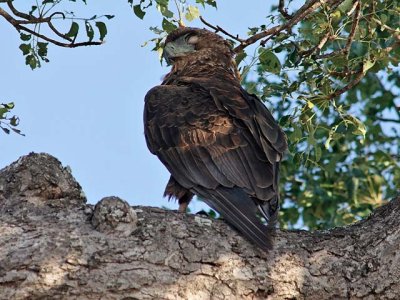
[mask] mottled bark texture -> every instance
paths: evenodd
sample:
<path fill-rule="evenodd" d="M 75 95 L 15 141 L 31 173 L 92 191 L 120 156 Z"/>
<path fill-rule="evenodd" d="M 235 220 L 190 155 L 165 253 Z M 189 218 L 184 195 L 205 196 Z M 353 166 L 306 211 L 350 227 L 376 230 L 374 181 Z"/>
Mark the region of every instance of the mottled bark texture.
<path fill-rule="evenodd" d="M 400 299 L 400 199 L 394 199 L 388 204 L 376 210 L 370 218 L 348 227 L 310 233 L 305 231 L 277 231 L 275 249 L 267 255 L 252 246 L 222 221 L 150 207 L 131 207 L 117 197 L 107 197 L 94 206 L 85 204 L 85 198 L 79 185 L 74 179 L 67 168 L 63 168 L 58 160 L 46 154 L 29 154 L 0 171 L 0 299 L 320 299 Z"/>

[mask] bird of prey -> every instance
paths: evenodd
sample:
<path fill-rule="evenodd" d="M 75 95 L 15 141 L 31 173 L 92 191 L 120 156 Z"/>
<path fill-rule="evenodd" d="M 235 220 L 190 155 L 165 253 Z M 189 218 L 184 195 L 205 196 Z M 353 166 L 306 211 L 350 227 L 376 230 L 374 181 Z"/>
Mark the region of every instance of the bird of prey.
<path fill-rule="evenodd" d="M 172 69 L 165 77 L 162 84 L 149 90 L 145 97 L 144 120 L 145 137 L 149 150 L 158 157 L 171 174 L 164 196 L 178 199 L 181 211 L 185 211 L 193 195 L 197 195 L 216 211 L 233 227 L 240 232 L 248 239 L 266 251 L 272 247 L 271 230 L 275 227 L 279 206 L 279 194 L 278 187 L 279 165 L 287 146 L 286 136 L 274 119 L 270 112 L 256 96 L 248 93 L 241 87 L 239 74 L 233 59 L 234 54 L 229 43 L 217 34 L 205 29 L 182 27 L 171 32 L 166 38 L 163 55 L 168 64 L 172 64 Z M 265 218 L 266 224 L 262 222 L 260 217 Z"/>

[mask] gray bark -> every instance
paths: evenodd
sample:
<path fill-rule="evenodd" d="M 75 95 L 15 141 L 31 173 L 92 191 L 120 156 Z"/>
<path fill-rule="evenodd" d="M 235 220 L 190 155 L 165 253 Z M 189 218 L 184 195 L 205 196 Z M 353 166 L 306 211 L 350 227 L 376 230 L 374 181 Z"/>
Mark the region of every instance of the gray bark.
<path fill-rule="evenodd" d="M 86 204 L 81 188 L 67 169 L 62 167 L 57 159 L 46 154 L 30 154 L 0 171 L 0 299 L 362 299 L 400 299 L 400 217 L 400 198 L 395 199 L 377 210 L 367 219 L 350 226 L 315 232 L 277 230 L 274 250 L 267 254 L 261 252 L 221 221 L 195 215 L 186 215 L 157 208 L 145 207 L 131 207 L 124 201 L 115 197 L 105 198 L 94 207 Z"/>

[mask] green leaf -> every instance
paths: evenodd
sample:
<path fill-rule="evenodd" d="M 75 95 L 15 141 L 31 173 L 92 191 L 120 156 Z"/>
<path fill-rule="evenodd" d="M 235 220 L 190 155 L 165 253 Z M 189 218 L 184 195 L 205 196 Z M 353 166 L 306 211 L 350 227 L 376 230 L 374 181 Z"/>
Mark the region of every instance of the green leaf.
<path fill-rule="evenodd" d="M 34 11 L 38 10 L 37 9 L 37 6 L 32 6 L 30 12 L 29 10 L 29 15 L 32 15 Z"/>
<path fill-rule="evenodd" d="M 87 35 L 89 39 L 89 43 L 90 42 L 93 40 L 94 36 L 94 31 L 90 23 L 86 21 L 85 23 L 86 31 Z"/>
<path fill-rule="evenodd" d="M 33 55 L 28 55 L 26 58 L 26 65 L 29 65 L 33 71 L 36 68 L 40 66 L 40 65 L 37 60 L 35 56 Z"/>
<path fill-rule="evenodd" d="M 9 102 L 11 103 L 3 104 L 2 105 L 9 110 L 13 109 L 15 106 L 15 104 L 13 102 Z"/>
<path fill-rule="evenodd" d="M 286 125 L 289 121 L 291 117 L 291 115 L 286 115 L 282 116 L 279 120 L 279 124 L 282 126 Z"/>
<path fill-rule="evenodd" d="M 10 132 L 10 130 L 6 128 L 0 126 L 1 129 L 7 134 L 11 133 Z"/>
<path fill-rule="evenodd" d="M 25 136 L 25 134 L 22 134 L 21 131 L 21 130 L 15 128 L 11 128 L 11 130 L 18 134 L 19 134 L 23 136 Z"/>
<path fill-rule="evenodd" d="M 30 34 L 26 34 L 22 33 L 20 35 L 21 40 L 24 41 L 29 41 L 31 39 L 31 35 Z"/>
<path fill-rule="evenodd" d="M 162 6 L 158 5 L 157 8 L 162 15 L 167 18 L 172 18 L 174 16 L 173 12 L 171 12 L 168 8 L 168 6 Z"/>
<path fill-rule="evenodd" d="M 79 30 L 79 26 L 78 23 L 74 22 L 72 22 L 70 29 L 68 33 L 66 33 L 66 36 L 73 38 L 75 38 L 77 35 Z"/>
<path fill-rule="evenodd" d="M 281 70 L 281 64 L 279 60 L 276 55 L 269 50 L 263 49 L 265 48 L 260 48 L 259 51 L 259 58 L 263 71 L 270 72 L 275 74 L 279 74 Z"/>
<path fill-rule="evenodd" d="M 37 49 L 38 53 L 38 54 L 41 58 L 45 58 L 47 55 L 47 49 L 48 43 L 41 42 L 37 42 L 38 50 Z"/>
<path fill-rule="evenodd" d="M 362 122 L 357 118 L 351 115 L 346 115 L 345 114 L 344 119 L 355 127 L 355 129 L 352 133 L 356 135 L 362 135 L 365 139 L 366 129 L 366 128 L 363 122 Z"/>
<path fill-rule="evenodd" d="M 138 18 L 143 19 L 146 13 L 147 12 L 145 12 L 141 9 L 141 5 L 139 3 L 138 5 L 134 5 L 133 8 L 133 10 L 135 14 Z"/>
<path fill-rule="evenodd" d="M 362 70 L 364 75 L 366 74 L 368 70 L 372 68 L 375 64 L 375 61 L 369 60 L 365 60 L 363 64 L 363 68 Z"/>
<path fill-rule="evenodd" d="M 293 123 L 293 126 L 294 130 L 291 134 L 290 136 L 292 140 L 297 141 L 301 139 L 303 135 L 301 128 L 297 125 L 299 124 Z"/>
<path fill-rule="evenodd" d="M 8 111 L 8 110 L 4 108 L 1 108 L 0 106 L 0 119 L 4 119 L 6 117 L 4 116 Z"/>
<path fill-rule="evenodd" d="M 194 20 L 195 19 L 199 18 L 200 14 L 198 7 L 190 5 L 187 8 L 187 13 L 186 11 L 185 17 L 189 22 Z"/>
<path fill-rule="evenodd" d="M 103 41 L 105 36 L 106 36 L 107 32 L 107 28 L 104 22 L 95 22 L 96 26 L 99 30 L 100 38 L 101 41 Z"/>
<path fill-rule="evenodd" d="M 345 0 L 338 6 L 340 7 L 338 7 L 340 11 L 344 14 L 348 12 L 353 5 L 353 1 L 351 0 Z"/>
<path fill-rule="evenodd" d="M 237 65 L 239 65 L 243 59 L 247 57 L 247 53 L 243 51 L 242 51 L 236 55 L 235 60 Z"/>
<path fill-rule="evenodd" d="M 317 145 L 315 145 L 315 158 L 316 162 L 319 162 L 321 158 L 322 154 L 322 152 L 321 148 Z"/>
<path fill-rule="evenodd" d="M 13 116 L 10 120 L 10 125 L 15 126 L 17 126 L 19 122 L 19 119 L 15 116 Z"/>
<path fill-rule="evenodd" d="M 211 6 L 215 8 L 217 8 L 217 4 L 215 0 L 205 0 L 205 2 L 206 4 Z M 197 0 L 196 1 L 197 3 Z"/>
<path fill-rule="evenodd" d="M 176 29 L 177 27 L 176 25 L 169 21 L 165 18 L 163 18 L 162 25 L 163 30 L 164 30 L 168 33 L 169 33 Z"/>
<path fill-rule="evenodd" d="M 31 45 L 29 44 L 21 44 L 19 47 L 23 54 L 24 55 L 26 55 L 30 53 L 31 51 Z"/>

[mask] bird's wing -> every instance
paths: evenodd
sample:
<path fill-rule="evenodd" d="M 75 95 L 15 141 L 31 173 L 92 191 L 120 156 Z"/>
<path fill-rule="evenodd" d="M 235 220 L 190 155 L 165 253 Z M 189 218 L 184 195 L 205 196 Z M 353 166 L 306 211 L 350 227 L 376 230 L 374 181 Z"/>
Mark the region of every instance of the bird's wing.
<path fill-rule="evenodd" d="M 213 81 L 206 79 L 195 79 L 187 78 L 187 82 L 194 82 L 209 91 L 215 103 L 222 107 L 233 117 L 240 120 L 251 133 L 254 140 L 258 145 L 262 147 L 270 162 L 280 161 L 282 155 L 288 148 L 286 136 L 278 124 L 273 117 L 271 113 L 259 99 L 254 95 L 250 94 L 242 88 L 239 84 L 233 85 L 224 80 L 218 81 Z"/>
<path fill-rule="evenodd" d="M 157 155 L 177 181 L 184 187 L 205 198 L 207 203 L 218 211 L 230 223 L 262 248 L 269 248 L 268 231 L 256 217 L 256 205 L 252 198 L 268 201 L 277 197 L 275 166 L 280 159 L 282 148 L 281 133 L 274 132 L 279 129 L 269 112 L 261 107 L 252 99 L 245 99 L 242 89 L 232 89 L 210 88 L 202 84 L 191 83 L 181 86 L 158 86 L 149 91 L 145 99 L 144 121 L 146 141 L 151 152 Z M 266 244 L 262 245 L 261 238 Z"/>

